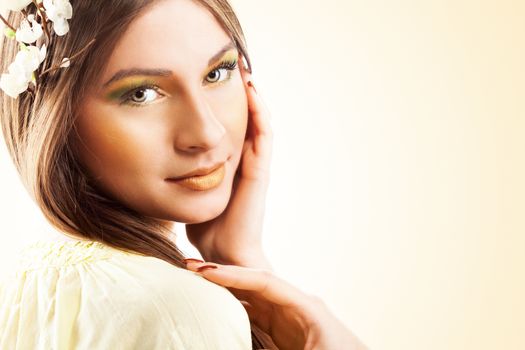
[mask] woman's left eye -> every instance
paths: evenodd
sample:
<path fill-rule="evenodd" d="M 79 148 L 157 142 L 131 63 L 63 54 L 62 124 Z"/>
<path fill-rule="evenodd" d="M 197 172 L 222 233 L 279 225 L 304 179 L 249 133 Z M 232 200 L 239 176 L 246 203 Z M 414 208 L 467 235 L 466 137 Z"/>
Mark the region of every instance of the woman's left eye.
<path fill-rule="evenodd" d="M 237 60 L 233 61 L 227 61 L 223 62 L 209 73 L 206 78 L 206 81 L 210 83 L 220 83 L 230 79 L 233 71 L 237 68 Z"/>

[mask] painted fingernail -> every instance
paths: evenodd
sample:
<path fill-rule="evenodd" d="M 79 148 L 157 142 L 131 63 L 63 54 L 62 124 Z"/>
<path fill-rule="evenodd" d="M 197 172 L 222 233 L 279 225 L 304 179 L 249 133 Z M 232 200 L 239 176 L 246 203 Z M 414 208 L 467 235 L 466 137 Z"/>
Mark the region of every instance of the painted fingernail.
<path fill-rule="evenodd" d="M 257 91 L 254 85 L 250 79 L 247 83 L 249 86 L 253 88 L 256 93 Z"/>
<path fill-rule="evenodd" d="M 199 259 L 193 258 L 186 258 L 184 259 L 183 259 L 186 264 L 190 262 L 194 262 L 203 263 L 204 261 Z"/>
<path fill-rule="evenodd" d="M 197 268 L 197 272 L 201 272 L 208 269 L 214 269 L 219 268 L 215 265 L 204 265 Z"/>

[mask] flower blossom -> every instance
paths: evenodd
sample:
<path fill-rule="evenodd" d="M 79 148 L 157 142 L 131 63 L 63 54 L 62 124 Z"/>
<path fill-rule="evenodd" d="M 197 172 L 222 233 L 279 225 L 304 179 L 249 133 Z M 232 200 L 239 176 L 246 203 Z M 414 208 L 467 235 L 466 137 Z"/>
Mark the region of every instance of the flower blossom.
<path fill-rule="evenodd" d="M 20 11 L 31 3 L 32 3 L 32 0 L 0 0 L 0 12 L 4 12 L 8 10 L 15 11 Z"/>
<path fill-rule="evenodd" d="M 64 57 L 60 65 L 61 68 L 66 68 L 70 66 L 70 59 L 66 57 Z"/>
<path fill-rule="evenodd" d="M 0 75 L 0 89 L 13 98 L 17 98 L 18 95 L 28 89 L 30 83 L 36 86 L 36 77 L 35 72 L 46 58 L 46 45 L 44 44 L 40 48 L 35 45 L 25 45 L 35 43 L 43 34 L 44 30 L 43 23 L 52 22 L 55 34 L 62 36 L 66 34 L 69 30 L 69 25 L 68 21 L 72 16 L 73 10 L 69 0 L 0 0 L 0 14 L 9 11 L 22 11 L 25 17 L 21 20 L 19 28 L 15 30 L 13 27 L 8 24 L 3 33 L 10 39 L 15 38 L 21 48 L 17 53 L 15 59 L 8 67 L 8 72 Z M 34 14 L 28 14 L 22 10 L 30 4 L 35 3 L 39 9 L 38 12 L 42 20 L 42 24 L 38 23 Z M 64 68 L 69 67 L 71 58 L 64 57 L 59 67 Z"/>
<path fill-rule="evenodd" d="M 48 18 L 53 22 L 53 26 L 54 30 L 57 35 L 62 36 L 66 34 L 69 30 L 69 25 L 67 20 L 72 17 L 72 7 L 69 0 L 43 0 L 45 11 Z"/>
<path fill-rule="evenodd" d="M 16 40 L 22 42 L 30 44 L 35 42 L 39 38 L 42 36 L 43 32 L 42 26 L 35 20 L 35 17 L 32 13 L 25 18 L 21 21 L 20 26 L 18 30 L 16 30 Z"/>
<path fill-rule="evenodd" d="M 1 74 L 0 81 L 0 88 L 8 95 L 15 98 L 21 93 L 26 90 L 31 82 L 34 83 L 34 71 L 37 70 L 41 62 L 45 59 L 46 53 L 46 45 L 44 44 L 40 49 L 35 46 L 27 46 L 18 52 L 15 58 L 15 61 L 10 64 L 8 68 L 8 73 Z"/>
<path fill-rule="evenodd" d="M 10 64 L 8 69 L 9 73 L 5 73 L 1 75 L 0 80 L 0 88 L 8 95 L 13 98 L 15 98 L 21 93 L 27 89 L 30 81 L 26 77 L 26 73 L 24 69 L 21 65 L 16 62 Z"/>

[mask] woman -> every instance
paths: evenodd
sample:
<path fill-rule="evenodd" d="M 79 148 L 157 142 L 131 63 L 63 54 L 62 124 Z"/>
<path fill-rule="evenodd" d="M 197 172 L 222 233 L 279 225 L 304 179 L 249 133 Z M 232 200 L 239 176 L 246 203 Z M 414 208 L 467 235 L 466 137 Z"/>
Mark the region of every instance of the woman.
<path fill-rule="evenodd" d="M 305 293 L 274 275 L 262 249 L 261 238 L 265 193 L 268 186 L 272 136 L 268 112 L 251 82 L 251 66 L 242 30 L 229 4 L 224 0 L 142 0 L 36 1 L 8 0 L 9 16 L 3 20 L 9 29 L 3 42 L 2 69 L 2 126 L 8 148 L 24 184 L 49 221 L 69 239 L 34 243 L 23 250 L 18 270 L 0 286 L 0 348 L 107 349 L 245 349 L 252 348 L 307 349 L 361 349 L 365 346 L 333 315 L 319 298 Z M 208 262 L 184 258 L 171 237 L 173 222 L 185 222 L 189 239 Z"/>

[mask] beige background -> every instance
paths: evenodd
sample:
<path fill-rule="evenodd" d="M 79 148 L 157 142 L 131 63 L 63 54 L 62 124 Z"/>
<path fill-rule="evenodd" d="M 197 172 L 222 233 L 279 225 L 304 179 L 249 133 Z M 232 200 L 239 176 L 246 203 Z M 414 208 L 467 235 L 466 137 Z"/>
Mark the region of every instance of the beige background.
<path fill-rule="evenodd" d="M 256 86 L 271 110 L 275 140 L 271 182 L 265 226 L 265 247 L 279 274 L 309 292 L 320 295 L 346 324 L 373 349 L 495 349 L 516 350 L 525 348 L 525 214 L 525 72 L 525 2 L 517 0 L 483 1 L 369 0 L 365 1 L 233 0 L 244 28 L 252 57 Z M 2 144 L 0 158 L 1 265 L 5 271 L 10 267 L 12 248 L 49 230 L 19 184 Z M 180 238 L 186 252 L 196 253 Z"/>

